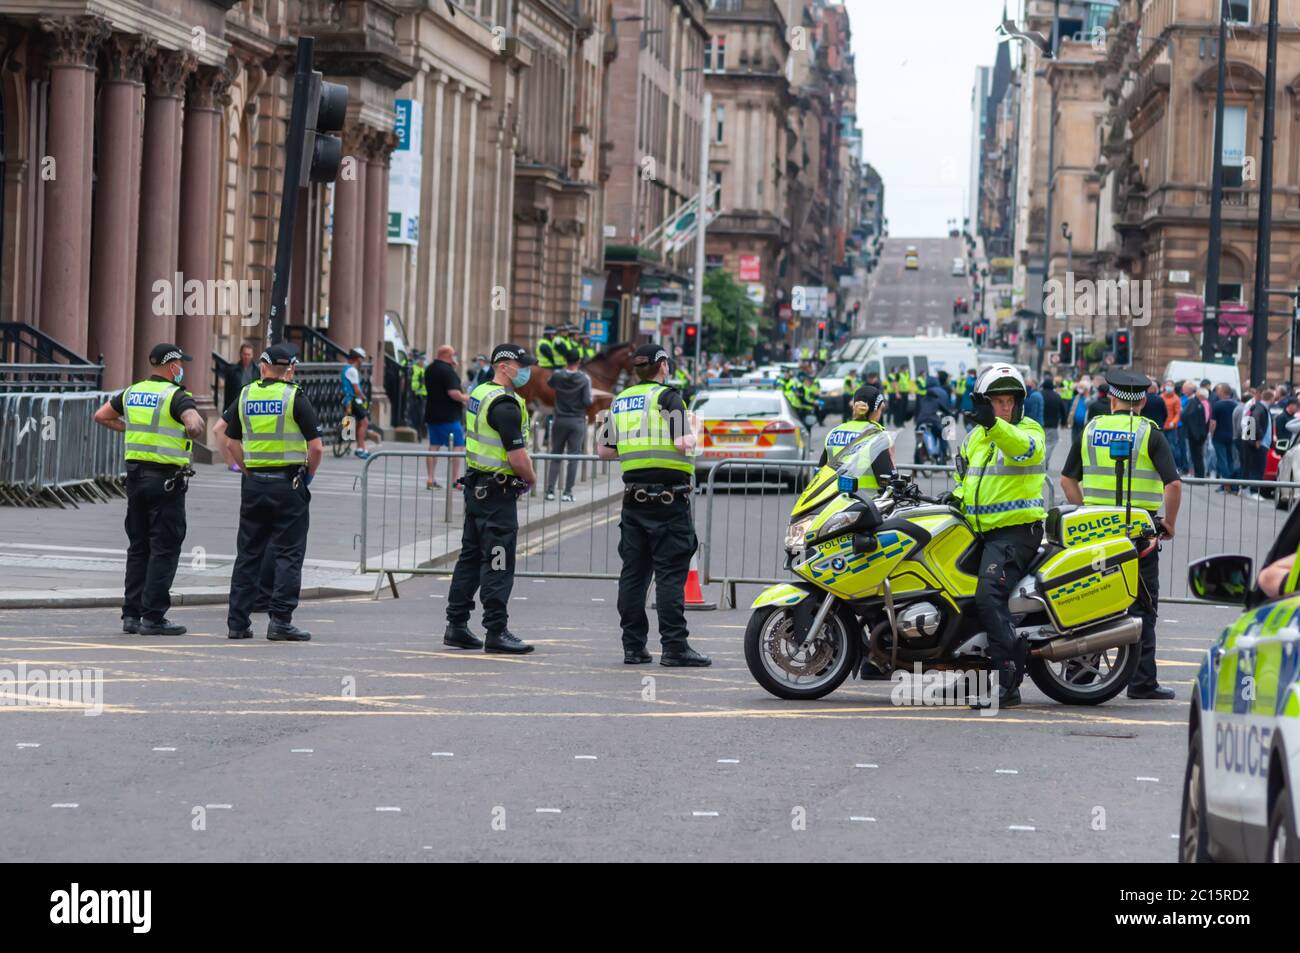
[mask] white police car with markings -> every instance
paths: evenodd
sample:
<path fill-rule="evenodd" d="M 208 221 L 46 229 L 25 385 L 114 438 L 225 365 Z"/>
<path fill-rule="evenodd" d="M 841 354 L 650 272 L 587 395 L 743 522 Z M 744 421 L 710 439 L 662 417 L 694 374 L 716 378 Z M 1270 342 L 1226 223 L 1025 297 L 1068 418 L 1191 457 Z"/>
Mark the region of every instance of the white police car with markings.
<path fill-rule="evenodd" d="M 1247 611 L 1224 630 L 1202 660 L 1194 685 L 1189 724 L 1189 749 L 1184 781 L 1180 830 L 1180 860 L 1184 862 L 1227 861 L 1300 862 L 1300 708 L 1300 592 L 1285 593 L 1271 602 L 1251 588 L 1253 562 L 1246 556 L 1222 555 L 1199 560 L 1188 567 L 1191 594 L 1206 601 L 1247 606 Z"/>

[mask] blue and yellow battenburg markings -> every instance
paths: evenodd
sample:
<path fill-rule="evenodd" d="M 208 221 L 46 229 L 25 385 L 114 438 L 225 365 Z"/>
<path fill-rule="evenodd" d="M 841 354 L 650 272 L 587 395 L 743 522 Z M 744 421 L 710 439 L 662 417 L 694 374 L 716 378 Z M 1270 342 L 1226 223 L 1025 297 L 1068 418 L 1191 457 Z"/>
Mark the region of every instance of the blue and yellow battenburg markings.
<path fill-rule="evenodd" d="M 896 531 L 889 531 L 877 535 L 878 549 L 872 553 L 848 557 L 838 554 L 828 556 L 808 568 L 814 578 L 846 571 L 851 575 L 861 572 L 880 560 L 892 558 L 904 552 L 913 541 L 911 537 Z M 846 534 L 845 539 L 851 540 L 851 534 Z"/>
<path fill-rule="evenodd" d="M 1103 581 L 1103 573 L 1099 571 L 1061 588 L 1050 590 L 1049 595 L 1054 601 L 1081 589 L 1086 589 Z"/>
<path fill-rule="evenodd" d="M 1202 708 L 1225 714 L 1300 717 L 1300 703 L 1293 687 L 1300 678 L 1300 640 L 1271 641 L 1256 647 L 1235 651 L 1239 639 L 1245 636 L 1262 639 L 1275 639 L 1300 627 L 1300 595 L 1255 609 L 1241 616 L 1221 634 L 1216 644 L 1206 655 L 1197 674 L 1197 684 Z M 1221 660 L 1216 678 L 1213 668 L 1213 661 L 1217 657 Z M 1252 697 L 1247 697 L 1247 685 L 1253 686 Z"/>

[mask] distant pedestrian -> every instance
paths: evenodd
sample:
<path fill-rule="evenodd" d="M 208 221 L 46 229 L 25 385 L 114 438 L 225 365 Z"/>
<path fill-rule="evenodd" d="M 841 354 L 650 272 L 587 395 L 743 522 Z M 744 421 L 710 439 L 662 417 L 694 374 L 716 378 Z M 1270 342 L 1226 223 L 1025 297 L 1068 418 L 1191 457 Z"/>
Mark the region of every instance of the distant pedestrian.
<path fill-rule="evenodd" d="M 364 460 L 370 456 L 366 448 L 366 435 L 368 427 L 369 403 L 362 385 L 359 368 L 363 362 L 369 359 L 367 352 L 361 347 L 351 349 L 347 357 L 347 364 L 341 372 L 341 382 L 344 404 L 343 415 L 352 418 L 356 448 L 355 453 L 357 457 Z"/>
<path fill-rule="evenodd" d="M 1029 377 L 1026 381 L 1027 392 L 1024 403 L 1023 414 L 1042 426 L 1043 422 L 1043 396 L 1037 385 L 1037 380 Z"/>
<path fill-rule="evenodd" d="M 1061 428 L 1067 423 L 1068 409 L 1063 399 L 1057 392 L 1055 382 L 1050 378 L 1045 378 L 1041 388 L 1043 411 L 1043 424 L 1046 441 L 1045 466 L 1050 470 L 1052 463 L 1052 457 L 1059 440 Z"/>
<path fill-rule="evenodd" d="M 1221 384 L 1216 388 L 1217 398 L 1211 406 L 1210 435 L 1215 457 L 1215 473 L 1218 478 L 1225 481 L 1237 476 L 1233 460 L 1233 416 L 1238 404 L 1232 397 L 1232 391 L 1228 384 Z M 1215 492 L 1223 492 L 1236 493 L 1236 488 L 1226 483 Z"/>
<path fill-rule="evenodd" d="M 463 410 L 469 399 L 468 393 L 462 389 L 455 350 L 449 343 L 437 348 L 434 361 L 429 364 L 425 374 L 426 399 L 424 420 L 427 431 L 430 451 L 445 450 L 449 448 L 465 448 L 466 438 L 462 418 Z M 437 457 L 429 456 L 427 460 L 427 472 L 426 489 L 439 488 L 443 485 L 436 480 Z M 459 477 L 460 461 L 457 456 L 449 459 L 449 481 L 454 484 Z"/>
<path fill-rule="evenodd" d="M 587 430 L 587 411 L 593 401 L 590 377 L 579 369 L 580 353 L 576 348 L 561 348 L 561 355 L 565 362 L 566 368 L 552 372 L 549 382 L 556 395 L 555 412 L 550 435 L 550 450 L 552 454 L 571 454 L 575 457 L 567 461 L 567 472 L 561 502 L 574 502 L 573 492 L 578 466 L 576 455 L 582 452 Z M 552 460 L 548 466 L 545 500 L 555 500 L 555 488 L 563 463 Z"/>
<path fill-rule="evenodd" d="M 240 347 L 239 363 L 229 367 L 225 375 L 223 383 L 223 411 L 235 401 L 243 387 L 260 377 L 254 359 L 255 349 L 251 343 L 246 342 Z"/>
<path fill-rule="evenodd" d="M 1204 390 L 1195 391 L 1188 397 L 1180 415 L 1180 428 L 1186 448 L 1187 467 L 1195 477 L 1202 478 L 1206 476 L 1206 446 L 1209 435 L 1209 412 L 1208 395 Z"/>

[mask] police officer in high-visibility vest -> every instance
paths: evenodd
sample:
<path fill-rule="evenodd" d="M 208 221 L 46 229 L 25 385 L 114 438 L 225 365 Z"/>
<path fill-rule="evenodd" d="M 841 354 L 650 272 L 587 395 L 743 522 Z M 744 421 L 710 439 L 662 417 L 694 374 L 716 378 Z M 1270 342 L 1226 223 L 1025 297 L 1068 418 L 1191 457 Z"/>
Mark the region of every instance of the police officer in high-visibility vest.
<path fill-rule="evenodd" d="M 975 603 L 987 640 L 989 661 L 998 678 L 998 707 L 1008 707 L 1020 704 L 1019 686 L 1025 671 L 1025 645 L 1015 632 L 1008 603 L 1014 585 L 1024 576 L 1039 547 L 1045 514 L 1042 494 L 1046 476 L 1045 435 L 1040 424 L 1022 414 L 1027 388 L 1019 372 L 1009 365 L 995 364 L 978 378 L 973 392 L 975 425 L 963 442 L 957 457 L 957 486 L 951 497 L 963 511 L 980 544 L 980 558 Z M 991 705 L 993 699 L 980 699 L 976 707 Z"/>
<path fill-rule="evenodd" d="M 1172 539 L 1181 501 L 1181 482 L 1172 451 L 1159 426 L 1140 414 L 1150 382 L 1145 375 L 1126 370 L 1112 370 L 1104 376 L 1109 389 L 1110 412 L 1089 420 L 1080 439 L 1072 445 L 1062 472 L 1061 486 L 1069 503 L 1140 508 L 1152 515 L 1163 539 Z M 1159 540 L 1155 540 L 1139 555 L 1139 576 L 1142 590 L 1129 612 L 1142 620 L 1139 664 L 1128 686 L 1128 698 L 1172 700 L 1176 692 L 1158 684 L 1155 657 L 1159 578 L 1158 556 Z M 1117 455 L 1111 448 L 1118 444 L 1123 448 Z M 1155 516 L 1163 508 L 1163 517 Z"/>
<path fill-rule="evenodd" d="M 128 539 L 122 615 L 123 632 L 134 634 L 172 636 L 185 634 L 186 627 L 165 619 L 170 605 L 170 592 L 186 531 L 185 500 L 193 440 L 205 436 L 205 426 L 192 395 L 181 386 L 184 375 L 183 362 L 193 359 L 175 344 L 159 344 L 149 354 L 154 373 L 115 395 L 95 412 L 94 420 L 105 428 L 125 433 L 127 512 L 125 523 Z"/>
<path fill-rule="evenodd" d="M 887 402 L 879 388 L 863 384 L 851 397 L 849 418 L 828 432 L 818 466 L 836 465 L 850 453 L 855 454 L 859 462 L 858 469 L 859 490 L 875 492 L 884 488 L 896 476 L 892 437 L 882 424 Z"/>
<path fill-rule="evenodd" d="M 297 355 L 291 346 L 280 344 L 268 347 L 259 358 L 260 379 L 246 386 L 214 429 L 227 460 L 243 472 L 235 564 L 232 571 L 227 621 L 229 639 L 252 638 L 251 615 L 257 600 L 264 559 L 274 560 L 270 590 L 266 639 L 273 641 L 310 641 L 310 633 L 293 625 L 292 617 L 300 598 L 302 568 L 309 527 L 309 486 L 324 454 L 316 411 L 307 395 L 289 381 Z"/>
<path fill-rule="evenodd" d="M 900 427 L 911 417 L 911 399 L 914 392 L 912 378 L 906 366 L 898 368 L 896 379 L 896 390 L 898 399 L 895 417 L 895 425 Z"/>
<path fill-rule="evenodd" d="M 697 543 L 690 503 L 694 470 L 695 435 L 689 421 L 686 405 L 676 388 L 665 386 L 670 373 L 668 352 L 657 344 L 639 346 L 632 361 L 638 382 L 617 395 L 597 438 L 597 453 L 603 460 L 619 459 L 625 486 L 618 551 L 622 562 L 617 599 L 626 665 L 652 662 L 647 646 L 649 626 L 644 599 L 651 579 L 655 578 L 662 666 L 709 666 L 712 660 L 689 647 L 684 608 L 684 588 Z"/>
<path fill-rule="evenodd" d="M 535 362 L 538 366 L 550 369 L 565 367 L 560 353 L 557 348 L 556 327 L 547 324 L 543 330 L 543 336 L 535 346 Z"/>
<path fill-rule="evenodd" d="M 420 430 L 423 425 L 425 405 L 427 394 L 427 386 L 425 380 L 425 352 L 415 349 L 411 354 L 410 379 L 410 389 L 411 397 L 408 408 L 408 420 L 415 429 Z"/>
<path fill-rule="evenodd" d="M 514 581 L 518 524 L 517 499 L 536 483 L 536 475 L 526 447 L 529 419 L 525 401 L 515 392 L 528 382 L 534 361 L 526 349 L 512 344 L 495 346 L 490 357 L 493 379 L 472 389 L 466 409 L 466 450 L 467 472 L 464 478 L 465 510 L 461 547 L 448 594 L 444 644 L 457 648 L 482 649 L 489 653 L 524 654 L 535 649 L 508 631 L 508 604 Z M 485 637 L 481 640 L 467 628 L 477 592 L 482 603 Z"/>

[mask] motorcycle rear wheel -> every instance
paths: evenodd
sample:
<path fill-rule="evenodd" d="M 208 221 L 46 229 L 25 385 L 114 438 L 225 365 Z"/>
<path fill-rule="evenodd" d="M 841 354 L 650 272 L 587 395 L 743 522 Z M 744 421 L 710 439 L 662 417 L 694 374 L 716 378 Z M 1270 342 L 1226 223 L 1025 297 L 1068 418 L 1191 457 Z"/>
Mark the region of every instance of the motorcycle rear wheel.
<path fill-rule="evenodd" d="M 1103 652 L 1057 662 L 1035 659 L 1028 661 L 1027 671 L 1034 684 L 1047 696 L 1062 704 L 1083 705 L 1096 705 L 1110 700 L 1127 686 L 1139 662 L 1140 650 L 1139 643 L 1132 643 Z"/>
<path fill-rule="evenodd" d="M 789 700 L 809 700 L 821 698 L 837 689 L 853 670 L 862 641 L 862 633 L 855 617 L 842 608 L 829 613 L 823 624 L 819 639 L 809 638 L 797 650 L 789 643 L 790 613 L 785 606 L 766 606 L 755 611 L 749 620 L 744 637 L 745 658 L 752 676 L 763 688 L 776 697 Z"/>

